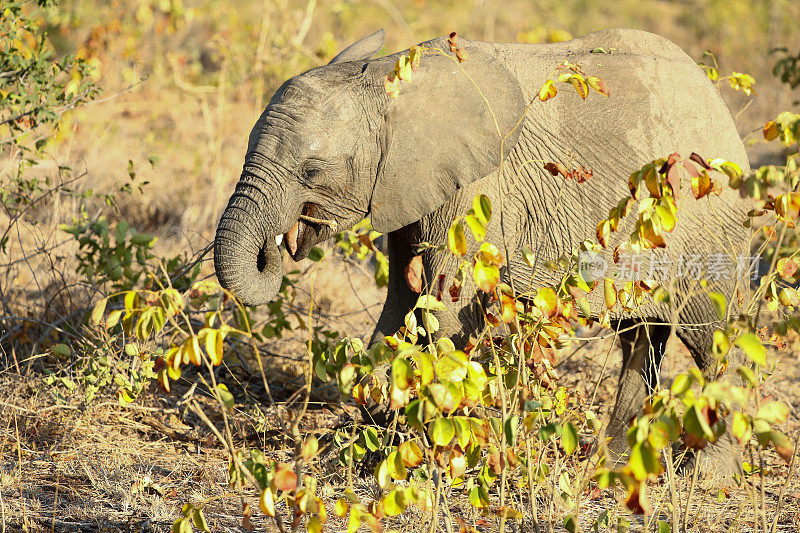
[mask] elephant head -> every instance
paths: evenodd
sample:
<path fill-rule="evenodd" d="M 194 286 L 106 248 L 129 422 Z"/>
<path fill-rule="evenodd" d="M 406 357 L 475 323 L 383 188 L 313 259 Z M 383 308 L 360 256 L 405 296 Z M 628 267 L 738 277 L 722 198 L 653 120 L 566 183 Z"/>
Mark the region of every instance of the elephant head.
<path fill-rule="evenodd" d="M 425 54 L 410 83 L 404 82 L 398 99 L 389 97 L 384 87 L 385 76 L 393 71 L 398 54 L 370 61 L 383 45 L 384 33 L 382 29 L 347 48 L 326 65 L 289 79 L 277 91 L 251 131 L 242 175 L 219 223 L 214 244 L 215 269 L 222 286 L 234 292 L 247 305 L 265 304 L 277 294 L 282 278 L 281 240 L 294 261 L 304 258 L 314 245 L 334 235 L 331 225 L 319 224 L 300 216 L 335 221 L 338 228 L 348 228 L 369 215 L 376 230 L 384 232 L 396 230 L 418 220 L 438 208 L 459 188 L 490 173 L 512 149 L 519 134 L 516 127 L 526 108 L 519 84 L 505 66 L 484 52 L 467 47 L 470 58 L 462 64 L 441 54 Z M 447 49 L 443 39 L 429 42 L 426 46 Z M 485 103 L 491 97 L 491 110 Z"/>

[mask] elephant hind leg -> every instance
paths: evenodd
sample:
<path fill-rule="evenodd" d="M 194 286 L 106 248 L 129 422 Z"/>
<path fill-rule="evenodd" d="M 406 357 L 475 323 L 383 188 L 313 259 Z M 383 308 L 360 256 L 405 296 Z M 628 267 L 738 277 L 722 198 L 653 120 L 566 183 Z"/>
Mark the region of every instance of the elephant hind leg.
<path fill-rule="evenodd" d="M 606 431 L 606 437 L 610 439 L 607 444 L 610 463 L 614 464 L 625 460 L 628 451 L 627 432 L 631 421 L 642 412 L 643 401 L 657 386 L 658 374 L 671 328 L 666 325 L 655 325 L 644 322 L 623 321 L 620 325 L 619 338 L 622 350 L 623 361 L 616 400 Z"/>
<path fill-rule="evenodd" d="M 687 451 L 681 467 L 682 471 L 691 471 L 696 461 L 700 461 L 699 467 L 701 472 L 727 477 L 734 474 L 742 475 L 739 447 L 729 429 L 716 442 L 710 443 L 700 452 L 696 453 L 692 450 Z M 676 333 L 678 337 L 688 349 L 698 367 L 704 375 L 710 377 L 715 369 L 716 361 L 710 353 L 714 332 L 716 328 L 714 324 L 716 317 L 713 310 L 709 310 L 703 324 L 698 325 L 692 324 L 686 325 L 685 321 L 681 320 L 682 325 L 677 328 Z M 738 348 L 733 348 L 728 356 L 730 362 L 728 372 L 735 370 L 740 362 L 741 354 Z M 731 427 L 730 416 L 727 421 L 727 428 Z"/>

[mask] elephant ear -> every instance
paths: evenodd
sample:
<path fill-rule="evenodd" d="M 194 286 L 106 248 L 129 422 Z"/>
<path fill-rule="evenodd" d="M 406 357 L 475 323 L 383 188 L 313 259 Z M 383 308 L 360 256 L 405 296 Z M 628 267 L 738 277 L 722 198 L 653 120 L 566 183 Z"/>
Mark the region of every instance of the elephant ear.
<path fill-rule="evenodd" d="M 468 58 L 461 64 L 446 56 L 430 53 L 424 55 L 410 82 L 402 81 L 398 98 L 389 98 L 385 121 L 383 153 L 370 204 L 372 225 L 379 232 L 390 232 L 416 221 L 440 207 L 456 190 L 489 174 L 499 166 L 502 158 L 506 157 L 516 144 L 521 128 L 517 126 L 526 111 L 525 100 L 517 79 L 499 60 L 476 48 L 467 46 Z M 391 61 L 375 60 L 382 65 L 383 75 L 390 73 L 397 56 L 392 56 Z"/>
<path fill-rule="evenodd" d="M 380 29 L 374 33 L 354 43 L 341 52 L 330 61 L 330 64 L 360 60 L 367 60 L 379 52 L 383 46 L 385 35 L 384 29 Z"/>

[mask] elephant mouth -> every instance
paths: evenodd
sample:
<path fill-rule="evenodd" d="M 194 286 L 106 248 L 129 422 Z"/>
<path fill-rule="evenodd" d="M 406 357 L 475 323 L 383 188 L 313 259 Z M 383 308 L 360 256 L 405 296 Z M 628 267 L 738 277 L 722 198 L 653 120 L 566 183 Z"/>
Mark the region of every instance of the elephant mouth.
<path fill-rule="evenodd" d="M 278 245 L 282 242 L 294 261 L 298 261 L 305 258 L 313 246 L 328 237 L 325 234 L 327 228 L 312 222 L 298 218 L 289 231 L 282 235 L 276 236 L 276 242 Z M 304 203 L 300 214 L 303 217 L 318 218 L 319 209 L 316 205 L 309 203 Z"/>

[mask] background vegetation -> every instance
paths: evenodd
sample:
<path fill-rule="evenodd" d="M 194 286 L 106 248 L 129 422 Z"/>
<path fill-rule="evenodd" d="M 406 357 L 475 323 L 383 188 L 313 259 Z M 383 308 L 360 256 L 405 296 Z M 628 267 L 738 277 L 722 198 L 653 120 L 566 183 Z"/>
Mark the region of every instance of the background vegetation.
<path fill-rule="evenodd" d="M 622 493 L 590 483 L 586 471 L 595 418 L 602 419 L 614 390 L 617 360 L 608 356 L 610 339 L 574 341 L 552 361 L 561 377 L 553 392 L 555 416 L 535 422 L 538 436 L 548 445 L 535 494 L 493 455 L 466 489 L 398 496 L 394 484 L 417 459 L 408 445 L 393 455 L 396 442 L 351 423 L 357 410 L 338 393 L 350 396 L 359 344 L 337 345 L 336 340 L 368 336 L 380 307 L 386 259 L 373 253 L 373 234 L 362 228 L 327 246 L 322 261 L 287 262 L 285 290 L 273 305 L 253 312 L 231 305 L 213 284 L 211 262 L 201 259 L 241 167 L 248 132 L 272 92 L 288 77 L 325 63 L 349 43 L 383 26 L 387 31 L 387 53 L 451 31 L 472 39 L 537 42 L 562 40 L 598 29 L 623 26 L 650 30 L 672 39 L 700 62 L 713 64 L 704 51 L 713 51 L 721 73 L 744 72 L 755 77 L 755 98 L 723 86 L 722 91 L 749 146 L 753 166 L 786 163 L 786 149 L 798 141 L 764 143 L 763 125 L 784 110 L 797 110 L 798 3 L 793 1 L 508 1 L 434 2 L 427 0 L 217 2 L 169 0 L 63 1 L 59 3 L 8 2 L 0 26 L 0 265 L 0 344 L 3 354 L 0 448 L 0 520 L 5 528 L 72 530 L 165 530 L 202 507 L 212 529 L 291 527 L 292 513 L 283 499 L 277 506 L 286 526 L 270 518 L 268 498 L 295 491 L 297 479 L 316 479 L 303 506 L 303 528 L 324 520 L 319 504 L 327 505 L 330 530 L 342 529 L 357 514 L 368 524 L 388 506 L 423 501 L 385 524 L 401 531 L 437 523 L 466 528 L 534 527 L 529 506 L 536 501 L 542 526 L 592 529 L 633 523 L 642 527 L 797 527 L 798 484 L 785 484 L 790 466 L 771 450 L 750 461 L 749 484 L 734 489 L 670 476 L 679 506 L 659 487 L 656 509 L 642 519 L 628 514 Z M 758 381 L 760 398 L 785 402 L 790 409 L 769 418 L 789 436 L 797 432 L 800 395 L 796 334 L 770 348 L 765 381 Z M 670 378 L 686 367 L 687 358 L 676 343 L 663 374 Z M 769 258 L 796 253 L 791 231 L 778 244 L 764 245 Z M 451 456 L 437 458 L 441 476 L 455 478 Z M 501 474 L 506 500 L 498 504 L 492 478 Z M 493 499 L 489 513 L 482 512 L 484 497 Z M 568 400 L 557 391 L 582 391 Z M 736 512 L 743 501 L 754 513 Z M 548 374 L 534 364 L 537 380 Z M 203 361 L 203 373 L 188 364 Z"/>

